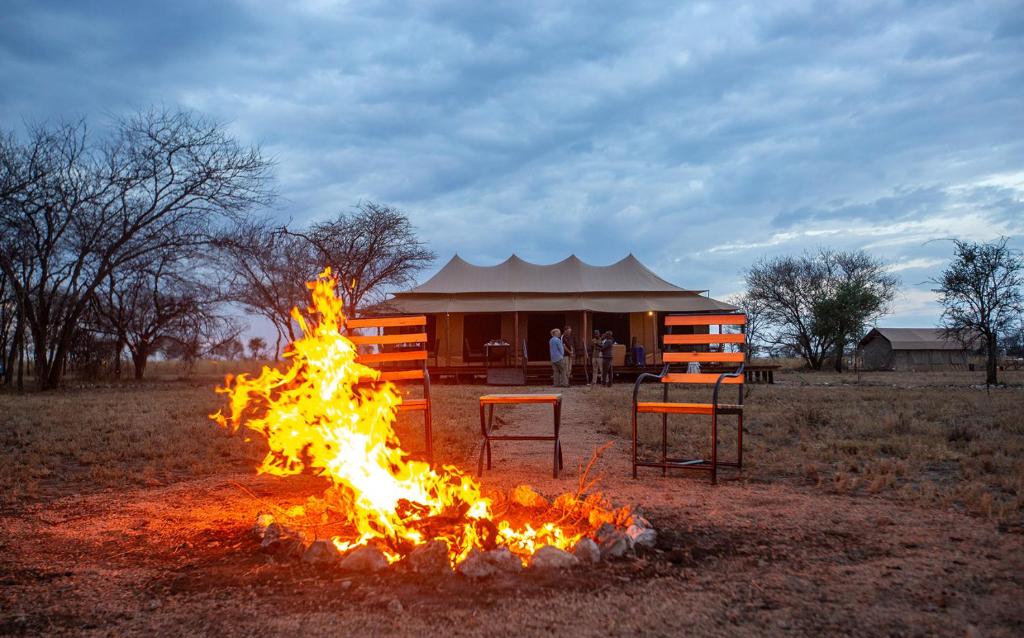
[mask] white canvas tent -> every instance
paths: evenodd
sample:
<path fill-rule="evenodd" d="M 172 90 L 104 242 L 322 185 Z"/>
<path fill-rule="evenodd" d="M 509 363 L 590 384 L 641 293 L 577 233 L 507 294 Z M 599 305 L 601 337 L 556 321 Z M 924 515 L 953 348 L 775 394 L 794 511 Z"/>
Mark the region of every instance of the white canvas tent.
<path fill-rule="evenodd" d="M 514 255 L 497 265 L 480 266 L 469 263 L 456 255 L 436 274 L 423 284 L 395 295 L 378 308 L 381 313 L 428 314 L 439 358 L 449 365 L 464 363 L 464 355 L 487 340 L 501 339 L 513 345 L 513 359 L 521 354 L 521 344 L 525 341 L 540 345 L 551 327 L 573 327 L 579 339 L 593 329 L 613 329 L 619 342 L 629 344 L 632 337 L 652 355 L 656 350 L 659 312 L 735 311 L 733 306 L 704 295 L 704 291 L 687 289 L 669 283 L 630 255 L 608 266 L 596 266 L 583 262 L 574 255 L 556 263 L 547 265 L 530 263 Z M 543 350 L 531 346 L 531 353 Z"/>

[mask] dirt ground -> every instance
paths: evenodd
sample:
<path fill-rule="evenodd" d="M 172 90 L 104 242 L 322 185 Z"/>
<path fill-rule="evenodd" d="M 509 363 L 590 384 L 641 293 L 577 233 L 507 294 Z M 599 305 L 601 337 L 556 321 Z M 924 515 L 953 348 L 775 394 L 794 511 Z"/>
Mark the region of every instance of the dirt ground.
<path fill-rule="evenodd" d="M 610 395 L 600 388 L 566 389 L 563 436 L 566 470 L 558 480 L 550 478 L 551 449 L 535 442 L 495 444 L 494 469 L 484 474 L 485 486 L 507 488 L 525 481 L 549 496 L 576 489 L 580 471 L 597 449 L 610 442 L 591 471 L 615 503 L 639 506 L 659 531 L 658 550 L 641 558 L 551 574 L 529 573 L 471 583 L 458 576 L 436 580 L 393 571 L 375 576 L 355 576 L 299 564 L 274 564 L 261 555 L 249 529 L 257 512 L 298 503 L 323 488 L 315 479 L 258 477 L 250 471 L 253 453 L 232 458 L 232 445 L 214 425 L 195 422 L 193 446 L 214 448 L 227 462 L 206 472 L 190 472 L 189 460 L 137 481 L 106 472 L 71 483 L 53 470 L 30 492 L 7 502 L 0 516 L 0 634 L 167 635 L 490 635 L 778 635 L 1024 635 L 1024 535 L 1003 516 L 987 516 L 935 499 L 906 499 L 894 490 L 847 490 L 766 469 L 750 458 L 751 469 L 714 487 L 704 479 L 646 470 L 636 482 L 630 478 L 629 442 L 615 421 L 595 412 Z M 463 417 L 438 416 L 460 435 L 441 428 L 439 436 L 447 461 L 475 469 L 474 413 L 462 411 Z M 548 413 L 538 408 L 517 408 L 500 414 L 506 432 L 547 428 Z M 20 430 L 5 438 L 5 463 L 27 458 L 14 443 L 27 439 Z M 767 456 L 768 431 L 752 422 L 750 449 Z M 40 399 L 3 397 L 0 407 L 37 413 L 45 407 L 23 404 Z M 495 388 L 450 389 L 464 401 Z M 167 398 L 168 411 L 179 409 L 181 398 Z M 614 388 L 617 405 L 629 392 Z"/>

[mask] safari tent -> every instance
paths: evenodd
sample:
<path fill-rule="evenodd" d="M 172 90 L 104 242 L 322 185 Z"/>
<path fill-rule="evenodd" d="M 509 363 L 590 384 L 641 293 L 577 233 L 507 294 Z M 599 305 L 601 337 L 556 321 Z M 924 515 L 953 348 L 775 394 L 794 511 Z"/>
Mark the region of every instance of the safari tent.
<path fill-rule="evenodd" d="M 513 366 L 521 364 L 524 356 L 531 361 L 546 360 L 551 328 L 571 327 L 579 344 L 595 329 L 612 331 L 617 342 L 629 346 L 634 338 L 644 347 L 646 363 L 656 363 L 658 336 L 663 329 L 665 313 L 735 310 L 733 306 L 706 296 L 705 291 L 686 289 L 664 280 L 631 255 L 607 266 L 592 266 L 572 255 L 559 262 L 547 265 L 530 263 L 514 255 L 494 266 L 472 265 L 457 255 L 424 284 L 394 295 L 380 309 L 395 314 L 426 314 L 432 364 L 445 367 L 484 363 L 485 343 L 508 343 L 496 355 Z M 491 359 L 495 356 L 494 349 L 488 348 Z"/>
<path fill-rule="evenodd" d="M 923 370 L 960 367 L 968 365 L 968 349 L 961 341 L 946 337 L 943 330 L 931 328 L 885 328 L 875 327 L 859 343 L 864 370 Z"/>

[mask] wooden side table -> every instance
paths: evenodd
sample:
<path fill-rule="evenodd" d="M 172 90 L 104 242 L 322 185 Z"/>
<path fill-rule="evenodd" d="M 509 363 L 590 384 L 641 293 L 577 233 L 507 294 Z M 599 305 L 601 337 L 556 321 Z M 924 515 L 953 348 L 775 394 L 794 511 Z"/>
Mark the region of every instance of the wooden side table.
<path fill-rule="evenodd" d="M 562 394 L 489 394 L 480 397 L 480 424 L 482 437 L 480 457 L 478 464 L 478 476 L 482 476 L 484 457 L 486 453 L 487 469 L 491 469 L 491 441 L 553 441 L 553 477 L 558 479 L 558 471 L 563 468 L 562 452 L 560 441 L 561 401 Z M 510 435 L 496 436 L 492 434 L 494 407 L 499 404 L 547 404 L 553 406 L 553 436 L 535 435 Z"/>

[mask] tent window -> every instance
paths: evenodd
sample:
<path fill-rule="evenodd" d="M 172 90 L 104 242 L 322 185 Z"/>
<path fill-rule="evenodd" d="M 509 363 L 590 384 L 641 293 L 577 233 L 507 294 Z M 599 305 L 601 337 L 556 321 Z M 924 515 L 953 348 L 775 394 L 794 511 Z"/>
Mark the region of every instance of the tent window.
<path fill-rule="evenodd" d="M 464 338 L 472 351 L 482 350 L 484 344 L 492 340 L 497 340 L 501 338 L 501 313 L 480 313 L 478 314 L 465 314 L 464 319 Z"/>

